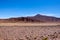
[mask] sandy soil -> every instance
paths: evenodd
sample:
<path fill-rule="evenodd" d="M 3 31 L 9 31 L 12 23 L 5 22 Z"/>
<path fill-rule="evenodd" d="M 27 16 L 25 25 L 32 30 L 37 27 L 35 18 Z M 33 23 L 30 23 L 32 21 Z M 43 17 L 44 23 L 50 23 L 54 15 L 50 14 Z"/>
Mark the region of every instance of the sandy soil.
<path fill-rule="evenodd" d="M 18 26 L 16 25 L 16 26 L 10 26 L 11 24 L 9 24 L 9 26 L 5 26 L 8 25 L 8 24 L 6 24 L 4 23 L 5 25 L 4 26 L 0 26 L 0 40 L 45 40 L 46 38 L 47 40 L 60 40 L 60 26 L 59 25 L 57 26 L 56 25 L 52 26 L 52 24 L 49 24 L 49 25 L 51 25 L 51 26 L 45 26 L 45 25 L 48 25 L 48 24 L 41 24 L 41 25 L 44 25 L 44 26 L 40 26 L 40 23 L 39 26 L 35 26 L 33 25 L 33 26 L 31 26 L 32 24 L 30 24 L 30 27 L 29 26 Z M 1 24 L 0 24 L 1 25 Z M 18 25 L 19 25 L 19 24 Z M 27 25 L 27 24 L 26 24 Z"/>
<path fill-rule="evenodd" d="M 60 25 L 60 23 L 0 23 L 0 26 L 53 26 Z"/>

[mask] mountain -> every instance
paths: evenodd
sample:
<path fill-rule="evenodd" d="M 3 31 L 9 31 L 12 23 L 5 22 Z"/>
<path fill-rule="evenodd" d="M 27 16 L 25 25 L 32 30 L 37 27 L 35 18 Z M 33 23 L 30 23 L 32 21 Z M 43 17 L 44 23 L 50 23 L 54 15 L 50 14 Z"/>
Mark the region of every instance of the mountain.
<path fill-rule="evenodd" d="M 20 17 L 14 18 L 4 19 L 0 19 L 0 23 L 5 22 L 3 23 L 8 22 L 60 22 L 60 18 L 49 16 L 48 16 L 37 14 L 37 15 L 29 17 Z"/>
<path fill-rule="evenodd" d="M 60 22 L 60 18 L 55 17 L 51 16 L 47 16 L 38 14 L 36 15 L 31 19 L 35 19 L 45 22 Z"/>

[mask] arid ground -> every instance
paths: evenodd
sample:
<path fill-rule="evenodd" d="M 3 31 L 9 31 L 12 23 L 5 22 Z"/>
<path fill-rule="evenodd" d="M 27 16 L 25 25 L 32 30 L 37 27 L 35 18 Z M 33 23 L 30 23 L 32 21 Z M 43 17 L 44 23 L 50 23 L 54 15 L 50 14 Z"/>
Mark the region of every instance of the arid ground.
<path fill-rule="evenodd" d="M 60 40 L 60 23 L 0 23 L 0 40 Z"/>

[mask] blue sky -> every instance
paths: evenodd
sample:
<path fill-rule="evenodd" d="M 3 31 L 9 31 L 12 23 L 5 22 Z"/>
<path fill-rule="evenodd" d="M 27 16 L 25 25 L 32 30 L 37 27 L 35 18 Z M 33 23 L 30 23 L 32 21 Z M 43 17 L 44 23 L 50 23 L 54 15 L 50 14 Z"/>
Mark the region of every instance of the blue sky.
<path fill-rule="evenodd" d="M 51 16 L 60 17 L 60 0 L 0 0 L 0 18 L 4 18 L 15 17 L 26 16 L 30 16 L 38 14 L 46 15 Z"/>

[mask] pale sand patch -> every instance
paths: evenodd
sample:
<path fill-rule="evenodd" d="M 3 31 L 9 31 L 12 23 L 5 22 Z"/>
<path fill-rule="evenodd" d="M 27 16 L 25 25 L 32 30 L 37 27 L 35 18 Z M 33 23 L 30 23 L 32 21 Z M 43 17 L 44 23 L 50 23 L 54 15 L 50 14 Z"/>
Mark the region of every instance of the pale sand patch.
<path fill-rule="evenodd" d="M 60 25 L 60 23 L 0 23 L 0 26 L 53 26 Z"/>

